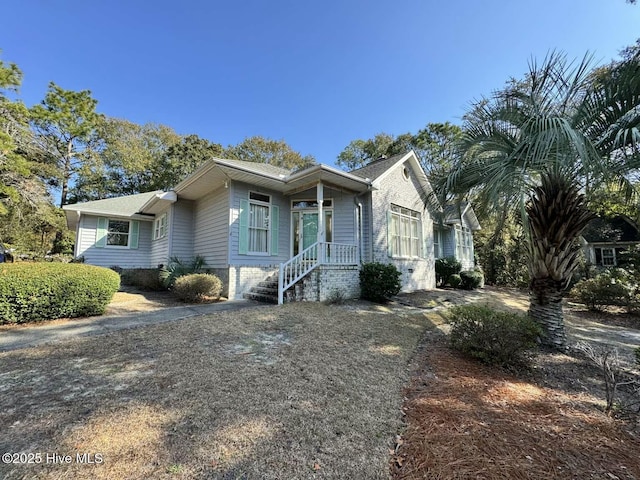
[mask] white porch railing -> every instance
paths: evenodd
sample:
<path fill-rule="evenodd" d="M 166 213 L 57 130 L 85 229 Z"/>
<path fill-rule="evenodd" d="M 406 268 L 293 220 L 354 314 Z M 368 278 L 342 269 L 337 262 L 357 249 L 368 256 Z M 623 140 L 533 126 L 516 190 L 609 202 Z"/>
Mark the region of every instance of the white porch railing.
<path fill-rule="evenodd" d="M 317 267 L 322 264 L 341 265 L 357 265 L 359 262 L 357 245 L 326 242 L 316 242 L 286 262 L 280 264 L 278 282 L 278 304 L 282 304 L 284 300 L 284 292 Z"/>

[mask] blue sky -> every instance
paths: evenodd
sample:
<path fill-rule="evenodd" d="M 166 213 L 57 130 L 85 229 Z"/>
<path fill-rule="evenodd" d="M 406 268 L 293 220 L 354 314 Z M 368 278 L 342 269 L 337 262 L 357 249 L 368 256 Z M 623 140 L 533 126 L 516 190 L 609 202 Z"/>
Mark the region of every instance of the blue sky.
<path fill-rule="evenodd" d="M 20 96 L 29 106 L 42 100 L 50 80 L 67 89 L 92 91 L 101 113 L 140 123 L 153 122 L 169 125 L 182 134 L 192 133 L 227 146 L 254 134 L 287 141 L 293 148 L 329 165 L 351 140 L 370 137 L 382 131 L 394 134 L 417 131 L 429 122 L 459 121 L 472 100 L 501 87 L 509 77 L 522 77 L 532 56 L 542 59 L 552 48 L 564 51 L 573 59 L 591 51 L 601 64 L 616 58 L 620 49 L 633 44 L 640 35 L 640 5 L 629 5 L 623 0 L 460 0 L 451 2 L 426 0 L 366 1 L 250 0 L 246 1 L 86 0 L 0 0 L 2 60 L 16 62 L 25 74 Z"/>

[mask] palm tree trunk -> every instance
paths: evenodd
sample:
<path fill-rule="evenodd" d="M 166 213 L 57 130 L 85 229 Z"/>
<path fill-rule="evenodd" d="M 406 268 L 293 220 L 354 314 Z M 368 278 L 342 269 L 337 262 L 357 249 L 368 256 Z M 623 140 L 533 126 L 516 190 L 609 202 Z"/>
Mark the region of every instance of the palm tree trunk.
<path fill-rule="evenodd" d="M 573 273 L 579 262 L 580 248 L 576 241 L 586 225 L 594 216 L 586 207 L 585 199 L 573 182 L 558 173 L 547 172 L 541 176 L 541 184 L 534 191 L 530 201 L 526 208 L 530 237 L 529 247 L 530 295 L 529 316 L 543 328 L 542 343 L 553 348 L 563 348 L 567 342 L 562 309 L 562 300 L 563 292 L 569 284 Z"/>
<path fill-rule="evenodd" d="M 563 312 L 562 307 L 563 289 L 561 285 L 549 278 L 536 279 L 532 281 L 530 287 L 530 297 L 529 316 L 541 326 L 543 333 L 541 340 L 543 344 L 559 350 L 564 347 L 567 341 L 564 324 Z"/>

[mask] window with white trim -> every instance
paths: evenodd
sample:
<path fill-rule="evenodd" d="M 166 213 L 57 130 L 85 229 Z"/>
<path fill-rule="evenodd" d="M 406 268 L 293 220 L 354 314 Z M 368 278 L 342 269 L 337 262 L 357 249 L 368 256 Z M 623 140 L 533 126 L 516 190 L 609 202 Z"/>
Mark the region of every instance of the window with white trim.
<path fill-rule="evenodd" d="M 155 219 L 154 224 L 154 237 L 153 235 L 154 241 L 165 237 L 167 233 L 167 215 L 166 213 Z"/>
<path fill-rule="evenodd" d="M 472 259 L 472 235 L 471 230 L 467 227 L 462 227 L 459 225 L 455 225 L 456 235 L 456 255 L 459 260 L 466 260 L 468 261 Z"/>
<path fill-rule="evenodd" d="M 253 254 L 269 254 L 270 250 L 269 246 L 270 240 L 270 205 L 271 199 L 270 195 L 263 194 L 255 192 L 249 192 L 249 212 L 248 235 L 248 253 Z"/>
<path fill-rule="evenodd" d="M 605 266 L 614 266 L 616 265 L 616 261 L 615 250 L 612 248 L 602 248 L 601 251 L 602 261 L 602 265 Z"/>
<path fill-rule="evenodd" d="M 130 222 L 126 220 L 116 220 L 108 219 L 107 236 L 107 240 L 106 242 L 107 246 L 125 247 L 129 247 L 130 229 Z"/>
<path fill-rule="evenodd" d="M 438 259 L 443 257 L 443 253 L 442 248 L 443 248 L 442 241 L 442 230 L 434 225 L 433 232 L 434 257 L 434 258 Z"/>
<path fill-rule="evenodd" d="M 389 250 L 392 257 L 418 257 L 422 256 L 422 238 L 421 217 L 420 212 L 415 211 L 392 204 L 390 209 L 389 242 Z"/>

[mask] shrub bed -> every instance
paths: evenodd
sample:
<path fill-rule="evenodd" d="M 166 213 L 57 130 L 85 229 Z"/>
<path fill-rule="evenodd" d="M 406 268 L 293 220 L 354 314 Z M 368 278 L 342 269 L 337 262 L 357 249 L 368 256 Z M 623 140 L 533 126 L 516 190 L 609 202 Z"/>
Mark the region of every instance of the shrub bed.
<path fill-rule="evenodd" d="M 484 287 L 484 276 L 482 272 L 474 270 L 470 270 L 468 271 L 461 271 L 459 275 L 461 280 L 461 285 L 460 285 L 462 289 L 471 290 Z"/>
<path fill-rule="evenodd" d="M 400 278 L 401 274 L 393 264 L 373 263 L 364 263 L 359 273 L 361 292 L 361 298 L 372 301 L 382 303 L 386 302 L 393 296 L 398 294 L 401 288 L 401 283 Z"/>
<path fill-rule="evenodd" d="M 462 266 L 460 262 L 454 257 L 450 256 L 451 257 L 447 257 L 436 259 L 435 263 L 436 281 L 437 285 L 443 287 L 447 284 L 452 275 L 457 275 L 461 272 Z"/>
<path fill-rule="evenodd" d="M 579 281 L 571 291 L 571 295 L 578 301 L 586 305 L 589 310 L 596 311 L 600 310 L 605 306 L 611 305 L 627 307 L 630 311 L 637 309 L 637 286 L 633 276 L 623 269 L 619 268 L 613 268 L 599 274 L 593 278 Z"/>
<path fill-rule="evenodd" d="M 219 299 L 222 289 L 222 282 L 217 276 L 210 274 L 188 274 L 176 278 L 172 289 L 175 295 L 181 300 L 187 302 L 201 302 L 210 299 Z"/>
<path fill-rule="evenodd" d="M 0 265 L 0 324 L 15 323 L 102 314 L 120 285 L 120 276 L 115 272 L 106 268 L 80 264 L 48 263 L 17 263 Z"/>
<path fill-rule="evenodd" d="M 528 317 L 508 312 L 495 311 L 485 306 L 458 306 L 451 310 L 452 326 L 450 336 L 450 341 L 453 348 L 489 364 L 498 365 L 507 367 L 526 364 L 529 353 L 537 347 L 537 339 L 542 333 L 540 327 Z"/>
<path fill-rule="evenodd" d="M 139 268 L 137 269 L 124 269 L 120 272 L 122 284 L 134 286 L 145 290 L 158 291 L 166 290 L 166 287 L 162 283 L 160 276 L 160 269 L 156 268 L 152 269 L 147 269 Z"/>

